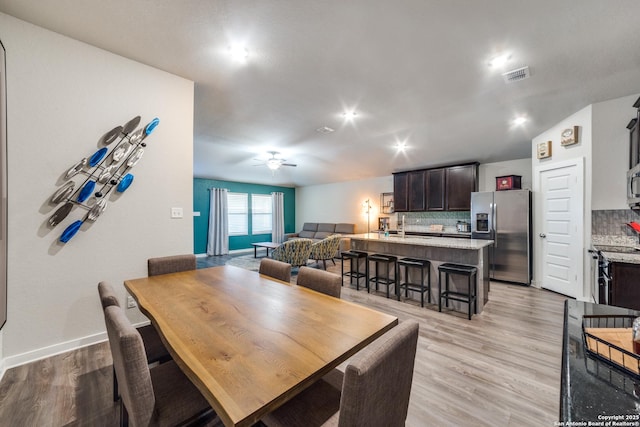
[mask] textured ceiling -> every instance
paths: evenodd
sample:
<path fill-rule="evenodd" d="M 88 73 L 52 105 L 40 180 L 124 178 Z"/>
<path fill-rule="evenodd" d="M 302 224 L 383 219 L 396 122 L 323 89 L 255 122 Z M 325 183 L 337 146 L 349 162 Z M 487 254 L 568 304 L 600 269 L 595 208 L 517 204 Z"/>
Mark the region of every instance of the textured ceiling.
<path fill-rule="evenodd" d="M 588 104 L 640 92 L 640 3 L 636 0 L 403 0 L 243 1 L 183 0 L 0 0 L 0 11 L 101 48 L 195 81 L 194 176 L 279 185 L 307 185 L 384 176 L 400 170 L 470 161 L 490 162 L 530 157 L 532 138 Z M 256 166 L 256 158 L 266 159 L 270 150 L 277 151 L 297 168 L 283 167 L 274 174 L 265 166 Z M 506 85 L 500 73 L 525 65 L 531 67 L 531 78 Z M 250 53 L 246 63 L 235 62 L 228 56 L 228 46 L 245 42 Z M 491 56 L 506 50 L 513 54 L 504 69 L 492 69 L 486 65 Z M 347 107 L 359 113 L 354 121 L 346 124 L 341 115 Z M 513 127 L 511 120 L 521 113 L 530 119 L 523 127 Z M 406 152 L 397 154 L 393 144 L 406 140 Z M 326 135 L 315 131 L 323 125 L 336 130 Z M 619 126 L 625 126 L 629 118 L 622 118 Z"/>

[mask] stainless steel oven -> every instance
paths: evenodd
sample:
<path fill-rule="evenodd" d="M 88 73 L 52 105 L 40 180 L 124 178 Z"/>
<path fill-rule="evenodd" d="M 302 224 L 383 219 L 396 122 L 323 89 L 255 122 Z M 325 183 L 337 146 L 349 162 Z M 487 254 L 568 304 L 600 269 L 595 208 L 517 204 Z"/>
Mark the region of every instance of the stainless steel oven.
<path fill-rule="evenodd" d="M 628 204 L 631 209 L 640 209 L 640 163 L 627 172 L 627 200 Z"/>

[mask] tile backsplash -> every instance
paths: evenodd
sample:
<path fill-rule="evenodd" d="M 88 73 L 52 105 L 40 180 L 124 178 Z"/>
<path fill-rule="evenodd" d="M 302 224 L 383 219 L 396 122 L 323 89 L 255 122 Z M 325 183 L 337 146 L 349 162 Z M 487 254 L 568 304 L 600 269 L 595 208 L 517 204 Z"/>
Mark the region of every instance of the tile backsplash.
<path fill-rule="evenodd" d="M 453 211 L 451 212 L 401 212 L 397 213 L 397 219 L 398 223 L 402 222 L 403 215 L 406 225 L 405 231 L 420 232 L 428 232 L 431 225 L 443 225 L 446 232 L 455 232 L 457 223 L 459 221 L 463 221 L 470 222 L 470 211 Z"/>
<path fill-rule="evenodd" d="M 637 237 L 637 234 L 628 226 L 626 224 L 632 221 L 640 222 L 640 212 L 629 209 L 624 209 L 620 210 L 592 210 L 592 235 L 622 236 Z"/>

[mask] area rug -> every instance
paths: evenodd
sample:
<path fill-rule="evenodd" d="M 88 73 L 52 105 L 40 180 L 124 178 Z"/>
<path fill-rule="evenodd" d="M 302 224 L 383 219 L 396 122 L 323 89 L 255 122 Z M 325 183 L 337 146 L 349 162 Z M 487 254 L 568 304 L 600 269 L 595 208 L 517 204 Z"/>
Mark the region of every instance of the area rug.
<path fill-rule="evenodd" d="M 252 271 L 259 271 L 260 262 L 263 257 L 254 258 L 253 254 L 250 255 L 246 255 L 234 257 L 226 261 L 226 264 L 238 267 Z M 314 268 L 319 268 L 319 265 L 313 261 L 310 260 L 307 265 L 308 266 Z M 296 276 L 298 272 L 298 268 L 292 268 L 292 276 Z"/>
<path fill-rule="evenodd" d="M 234 266 L 253 271 L 258 271 L 259 269 L 260 262 L 262 258 L 254 258 L 253 254 L 249 255 L 246 255 L 234 257 L 228 260 L 225 264 Z"/>

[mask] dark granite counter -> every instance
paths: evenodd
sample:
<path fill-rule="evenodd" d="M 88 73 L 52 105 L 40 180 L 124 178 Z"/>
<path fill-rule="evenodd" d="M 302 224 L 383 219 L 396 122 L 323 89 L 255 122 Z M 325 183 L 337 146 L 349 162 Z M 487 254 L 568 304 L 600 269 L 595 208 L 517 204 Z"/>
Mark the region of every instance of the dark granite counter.
<path fill-rule="evenodd" d="M 640 312 L 617 307 L 570 300 L 566 300 L 565 308 L 560 405 L 560 426 L 597 426 L 640 426 L 640 380 L 600 360 L 591 357 L 584 346 L 582 331 L 583 315 L 624 315 L 628 314 L 640 316 Z"/>

